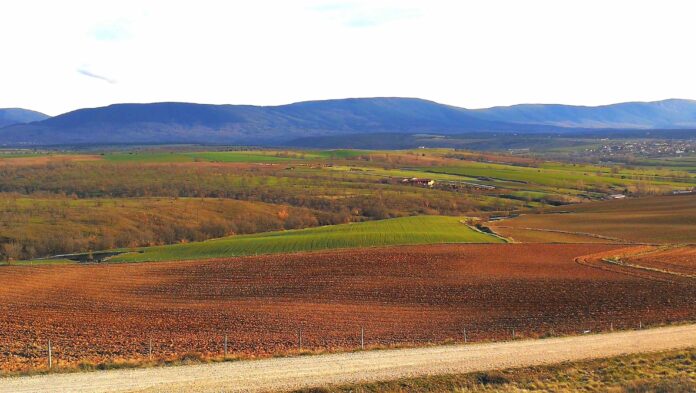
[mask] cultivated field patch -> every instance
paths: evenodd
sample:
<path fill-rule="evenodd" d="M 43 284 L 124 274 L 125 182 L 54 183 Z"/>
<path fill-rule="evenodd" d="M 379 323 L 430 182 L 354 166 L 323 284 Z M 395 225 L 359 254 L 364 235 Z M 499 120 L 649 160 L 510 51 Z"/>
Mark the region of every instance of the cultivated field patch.
<path fill-rule="evenodd" d="M 524 244 L 408 246 L 345 250 L 198 261 L 121 264 L 0 267 L 0 367 L 7 370 L 45 367 L 47 339 L 53 340 L 54 360 L 60 364 L 76 364 L 81 361 L 101 362 L 122 359 L 148 359 L 151 339 L 153 358 L 180 357 L 190 352 L 214 357 L 222 354 L 225 334 L 229 335 L 229 352 L 254 356 L 298 350 L 300 334 L 303 349 L 350 349 L 359 347 L 362 326 L 367 346 L 434 343 L 455 340 L 479 341 L 517 337 L 537 337 L 643 326 L 695 319 L 696 313 L 696 285 L 688 282 L 657 281 L 600 269 L 575 262 L 577 256 L 613 252 L 617 245 L 585 244 L 561 245 Z"/>
<path fill-rule="evenodd" d="M 581 257 L 577 260 L 584 264 L 602 269 L 659 281 L 682 282 L 696 284 L 696 246 L 676 246 L 672 245 L 662 246 L 649 246 L 645 245 L 623 248 L 606 252 Z"/>
<path fill-rule="evenodd" d="M 489 223 L 490 227 L 500 234 L 521 242 L 550 242 L 554 241 L 585 242 L 588 237 L 606 241 L 650 243 L 696 243 L 696 194 L 691 194 L 595 202 L 549 209 L 541 214 L 527 214 L 514 218 Z M 558 236 L 574 236 L 576 239 L 563 239 Z"/>
<path fill-rule="evenodd" d="M 137 251 L 121 255 L 111 260 L 115 262 L 136 262 L 214 258 L 234 256 L 312 251 L 328 249 L 394 245 L 446 243 L 502 243 L 501 239 L 472 229 L 463 223 L 462 218 L 438 216 L 417 216 L 384 220 L 327 226 L 307 229 L 270 232 L 250 235 L 236 236 L 201 242 L 144 248 Z"/>

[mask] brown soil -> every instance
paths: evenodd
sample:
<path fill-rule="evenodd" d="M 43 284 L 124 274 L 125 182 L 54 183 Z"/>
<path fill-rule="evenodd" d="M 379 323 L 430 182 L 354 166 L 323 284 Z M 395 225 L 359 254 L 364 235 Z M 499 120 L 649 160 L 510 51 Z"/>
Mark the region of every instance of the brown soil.
<path fill-rule="evenodd" d="M 393 247 L 169 263 L 0 267 L 0 369 L 15 370 L 44 366 L 46 341 L 51 338 L 57 361 L 68 365 L 84 360 L 96 362 L 147 357 L 148 343 L 152 338 L 154 357 L 174 357 L 190 352 L 220 355 L 225 332 L 229 336 L 229 351 L 255 356 L 297 349 L 299 328 L 306 349 L 359 347 L 360 327 L 365 329 L 366 345 L 414 344 L 463 339 L 464 328 L 470 341 L 510 338 L 514 328 L 518 337 L 537 337 L 551 333 L 566 334 L 619 328 L 687 320 L 696 318 L 696 285 L 690 282 L 658 281 L 578 264 L 573 260 L 582 255 L 611 252 L 620 246 L 596 244 L 551 245 L 547 244 L 507 244 L 499 245 L 452 245 Z"/>

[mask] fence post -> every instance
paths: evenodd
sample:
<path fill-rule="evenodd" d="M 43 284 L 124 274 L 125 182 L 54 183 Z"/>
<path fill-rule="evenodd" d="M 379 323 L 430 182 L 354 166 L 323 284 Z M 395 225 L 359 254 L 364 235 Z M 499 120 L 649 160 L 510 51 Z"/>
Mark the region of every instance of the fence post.
<path fill-rule="evenodd" d="M 363 350 L 365 349 L 364 344 L 364 328 L 365 327 L 361 326 L 361 349 Z"/>
<path fill-rule="evenodd" d="M 610 331 L 612 331 L 612 333 L 614 329 L 613 325 L 613 321 L 611 324 L 610 322 Z"/>
<path fill-rule="evenodd" d="M 465 327 L 463 330 L 464 339 L 464 343 L 467 343 L 468 341 L 467 336 L 467 332 Z"/>
<path fill-rule="evenodd" d="M 224 356 L 226 357 L 228 353 L 228 336 L 229 335 L 225 334 L 224 339 Z"/>
<path fill-rule="evenodd" d="M 151 361 L 152 358 L 152 338 L 149 338 L 148 352 L 148 356 Z"/>
<path fill-rule="evenodd" d="M 512 339 L 515 339 L 515 330 L 516 329 L 512 328 Z"/>
<path fill-rule="evenodd" d="M 301 325 L 298 329 L 298 347 L 301 351 L 302 347 L 302 330 Z"/>
<path fill-rule="evenodd" d="M 643 330 L 642 329 L 642 321 L 639 321 L 639 329 Z"/>
<path fill-rule="evenodd" d="M 51 369 L 52 367 L 52 344 L 50 338 L 48 341 L 48 368 Z"/>

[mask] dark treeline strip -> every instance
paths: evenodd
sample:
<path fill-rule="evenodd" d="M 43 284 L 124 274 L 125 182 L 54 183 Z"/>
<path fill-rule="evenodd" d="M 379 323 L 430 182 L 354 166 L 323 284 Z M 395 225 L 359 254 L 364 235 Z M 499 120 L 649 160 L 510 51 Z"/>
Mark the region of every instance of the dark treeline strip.
<path fill-rule="evenodd" d="M 47 192 L 82 198 L 108 197 L 121 198 L 146 197 L 190 197 L 223 198 L 282 204 L 319 210 L 337 215 L 330 222 L 336 223 L 349 221 L 356 218 L 386 218 L 414 214 L 448 214 L 453 215 L 479 210 L 499 210 L 520 207 L 522 203 L 515 201 L 503 201 L 473 193 L 456 193 L 390 184 L 381 181 L 377 178 L 335 171 L 290 171 L 280 168 L 241 169 L 236 166 L 147 164 L 72 163 L 68 162 L 41 166 L 10 167 L 0 168 L 0 192 L 16 192 L 27 195 L 39 192 Z"/>
<path fill-rule="evenodd" d="M 237 234 L 246 234 L 287 229 L 305 228 L 330 223 L 333 218 L 324 212 L 286 206 L 224 199 L 145 198 L 123 199 L 78 199 L 53 195 L 28 197 L 15 194 L 0 194 L 0 260 L 28 259 L 58 254 L 117 248 L 168 244 L 203 240 Z"/>

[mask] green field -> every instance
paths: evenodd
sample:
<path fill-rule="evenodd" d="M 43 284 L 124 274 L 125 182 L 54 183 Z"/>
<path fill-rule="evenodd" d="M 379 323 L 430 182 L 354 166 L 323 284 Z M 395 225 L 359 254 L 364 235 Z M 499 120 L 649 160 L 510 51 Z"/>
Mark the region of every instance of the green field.
<path fill-rule="evenodd" d="M 606 192 L 611 189 L 618 191 L 643 183 L 659 188 L 667 189 L 687 189 L 696 184 L 696 178 L 682 173 L 661 172 L 640 170 L 623 170 L 617 173 L 611 173 L 610 168 L 586 165 L 580 166 L 552 163 L 546 163 L 536 167 L 527 167 L 490 163 L 462 162 L 460 166 L 420 168 L 428 172 L 450 174 L 478 178 L 490 178 L 489 184 L 498 185 L 504 183 L 507 188 L 523 188 L 529 190 L 534 190 L 539 186 L 560 189 L 572 194 L 572 189 L 594 188 L 599 187 L 604 188 Z M 505 182 L 515 182 L 519 184 L 509 184 Z"/>
<path fill-rule="evenodd" d="M 454 243 L 492 243 L 503 242 L 499 239 L 476 231 L 461 223 L 459 217 L 431 216 L 416 216 L 349 224 L 345 224 L 298 230 L 281 231 L 230 237 L 201 242 L 144 248 L 140 249 L 141 253 L 126 253 L 110 260 L 116 262 L 134 262 L 199 259 L 262 254 L 296 252 L 343 248 L 413 244 Z"/>
<path fill-rule="evenodd" d="M 210 162 L 231 162 L 254 163 L 267 163 L 287 161 L 291 158 L 279 156 L 276 152 L 252 151 L 231 151 L 227 152 L 222 151 L 218 152 L 136 152 L 105 154 L 104 158 L 109 161 L 124 162 L 156 162 L 160 163 L 177 162 L 193 162 L 197 161 Z"/>
<path fill-rule="evenodd" d="M 317 159 L 345 159 L 359 156 L 367 152 L 355 150 L 298 151 L 263 150 L 245 150 L 241 151 L 212 151 L 190 152 L 144 151 L 111 153 L 103 155 L 105 160 L 117 162 L 138 162 L 143 163 L 147 162 L 156 163 L 192 162 L 199 161 L 203 162 L 250 163 L 265 163 L 284 162 L 294 160 Z"/>

